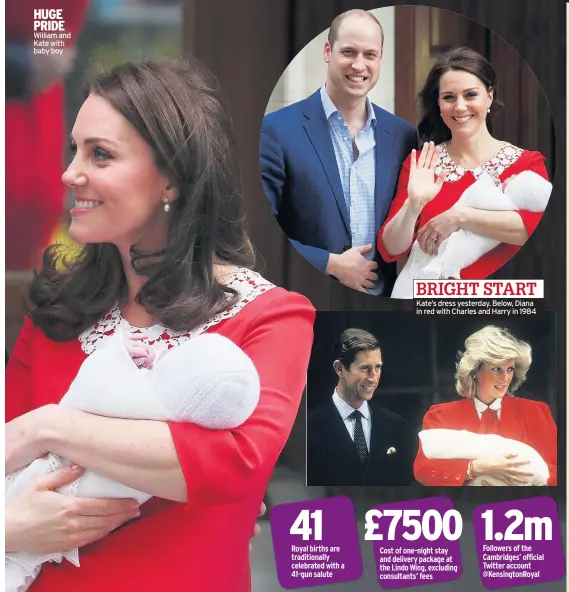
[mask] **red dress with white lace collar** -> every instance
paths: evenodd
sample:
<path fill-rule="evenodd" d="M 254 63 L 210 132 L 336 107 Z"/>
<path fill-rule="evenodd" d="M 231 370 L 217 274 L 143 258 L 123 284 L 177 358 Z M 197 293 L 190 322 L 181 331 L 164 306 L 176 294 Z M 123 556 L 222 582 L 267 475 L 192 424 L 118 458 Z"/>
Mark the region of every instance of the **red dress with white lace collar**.
<path fill-rule="evenodd" d="M 252 271 L 241 270 L 231 283 L 241 295 L 239 302 L 226 312 L 213 318 L 201 329 L 220 334 L 232 340 L 252 359 L 260 378 L 261 390 L 259 404 L 249 420 L 234 430 L 220 431 L 208 430 L 192 424 L 168 423 L 187 485 L 189 503 L 181 504 L 154 498 L 142 506 L 141 518 L 128 524 L 95 543 L 81 548 L 81 568 L 66 563 L 44 565 L 41 574 L 30 589 L 34 592 L 136 592 L 143 590 L 245 592 L 250 591 L 249 542 L 259 507 L 274 466 L 293 425 L 304 388 L 313 335 L 314 308 L 306 298 L 274 286 Z M 121 321 L 118 309 L 114 309 L 105 318 L 75 340 L 61 343 L 50 340 L 27 319 L 10 358 L 6 376 L 6 421 L 35 408 L 59 401 L 75 377 L 83 360 Z M 156 337 L 173 347 L 182 340 L 191 338 L 195 331 L 174 333 L 157 326 L 152 328 Z"/>

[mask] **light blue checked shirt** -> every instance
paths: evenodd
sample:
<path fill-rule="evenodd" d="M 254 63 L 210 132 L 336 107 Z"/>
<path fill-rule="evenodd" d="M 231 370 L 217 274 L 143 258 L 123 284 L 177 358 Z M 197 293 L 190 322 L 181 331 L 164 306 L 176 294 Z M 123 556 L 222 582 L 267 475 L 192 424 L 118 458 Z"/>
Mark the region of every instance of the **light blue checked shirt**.
<path fill-rule="evenodd" d="M 335 389 L 333 396 L 333 401 L 353 442 L 354 439 L 355 425 L 355 418 L 348 418 L 355 409 L 342 399 Z M 371 428 L 371 414 L 368 403 L 365 400 L 358 410 L 362 413 L 362 426 L 368 450 L 370 450 Z"/>
<path fill-rule="evenodd" d="M 366 100 L 367 120 L 363 129 L 357 133 L 354 141 L 360 155 L 355 159 L 353 146 L 348 127 L 328 94 L 324 85 L 321 89 L 321 100 L 329 126 L 350 223 L 352 246 L 373 245 L 373 249 L 364 256 L 369 260 L 373 260 L 376 254 L 375 201 L 375 134 L 376 117 L 369 96 Z M 367 290 L 371 294 L 379 294 L 381 290 L 380 286 Z"/>

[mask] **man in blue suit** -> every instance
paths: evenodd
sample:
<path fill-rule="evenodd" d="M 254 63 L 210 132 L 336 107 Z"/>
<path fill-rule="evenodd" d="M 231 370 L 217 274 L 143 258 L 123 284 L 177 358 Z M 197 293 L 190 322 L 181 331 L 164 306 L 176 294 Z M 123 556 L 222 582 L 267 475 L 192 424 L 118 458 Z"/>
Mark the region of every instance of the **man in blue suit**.
<path fill-rule="evenodd" d="M 377 233 L 388 213 L 396 188 L 401 165 L 418 140 L 413 126 L 371 103 L 367 95 L 377 82 L 380 72 L 383 44 L 383 30 L 374 15 L 362 10 L 350 10 L 333 19 L 324 49 L 324 60 L 328 64 L 326 84 L 307 99 L 265 116 L 261 133 L 260 152 L 263 186 L 273 212 L 285 234 L 302 255 L 321 271 L 334 277 L 346 286 L 373 294 L 389 296 L 395 275 L 393 266 L 382 263 L 376 249 Z"/>

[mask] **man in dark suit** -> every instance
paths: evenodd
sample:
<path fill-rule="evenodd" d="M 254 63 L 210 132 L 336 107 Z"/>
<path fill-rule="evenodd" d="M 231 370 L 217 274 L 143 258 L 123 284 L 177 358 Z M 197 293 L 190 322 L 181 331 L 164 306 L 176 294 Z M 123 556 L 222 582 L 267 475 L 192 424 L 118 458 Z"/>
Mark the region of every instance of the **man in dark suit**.
<path fill-rule="evenodd" d="M 308 412 L 307 429 L 307 485 L 408 485 L 412 477 L 412 461 L 405 421 L 399 415 L 376 404 L 372 399 L 380 378 L 382 366 L 382 353 L 377 339 L 368 332 L 358 329 L 346 329 L 335 346 L 334 370 L 338 376 L 338 384 L 332 396 L 323 404 Z"/>
<path fill-rule="evenodd" d="M 362 10 L 351 10 L 334 18 L 324 50 L 324 59 L 327 64 L 327 77 L 325 86 L 306 99 L 265 116 L 261 132 L 260 153 L 263 186 L 273 212 L 286 235 L 303 256 L 324 273 L 333 276 L 346 286 L 377 295 L 389 295 L 395 275 L 394 265 L 383 264 L 376 250 L 378 230 L 386 217 L 395 192 L 401 165 L 418 140 L 413 126 L 371 103 L 367 95 L 378 81 L 383 51 L 383 30 L 374 15 Z"/>

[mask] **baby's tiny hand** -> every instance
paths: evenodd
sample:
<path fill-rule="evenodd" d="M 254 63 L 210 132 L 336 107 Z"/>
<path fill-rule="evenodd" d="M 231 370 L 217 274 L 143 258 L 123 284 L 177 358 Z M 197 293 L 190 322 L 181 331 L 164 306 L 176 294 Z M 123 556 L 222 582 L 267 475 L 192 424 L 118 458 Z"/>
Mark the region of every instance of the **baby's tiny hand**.
<path fill-rule="evenodd" d="M 149 337 L 144 333 L 138 333 L 134 334 L 129 332 L 125 332 L 125 345 L 129 354 L 138 368 L 145 368 L 149 369 L 153 368 L 154 362 L 156 355 L 151 346 L 143 341 Z"/>
<path fill-rule="evenodd" d="M 504 192 L 510 182 L 518 175 L 514 174 L 506 179 L 502 185 L 502 189 Z"/>

